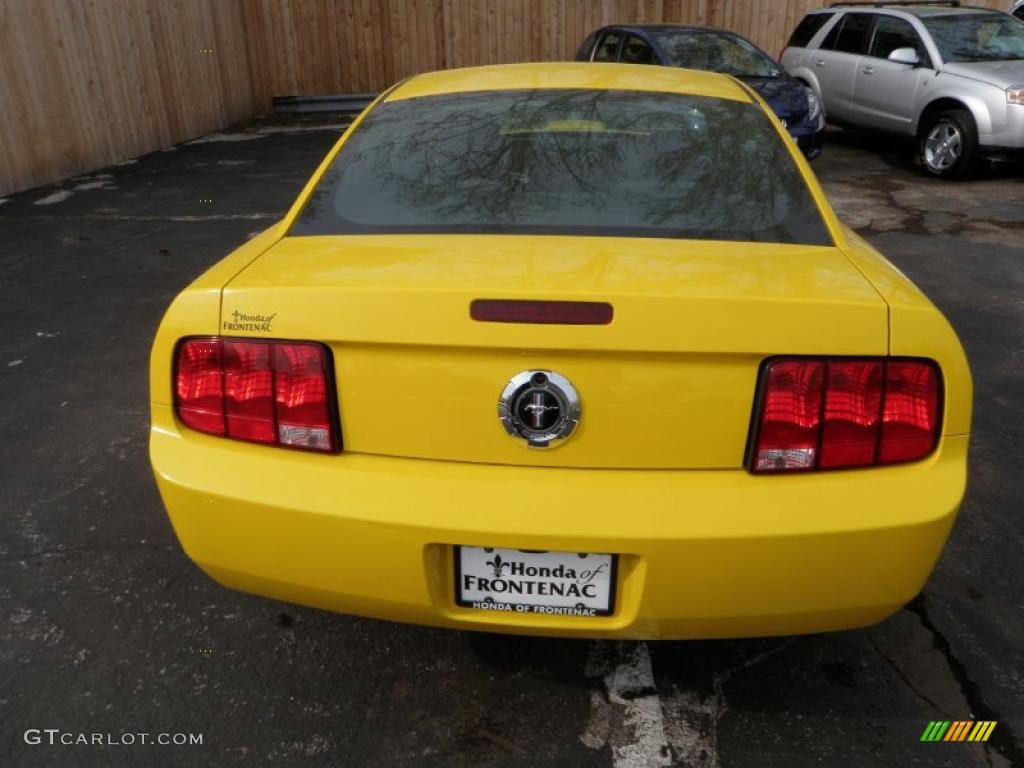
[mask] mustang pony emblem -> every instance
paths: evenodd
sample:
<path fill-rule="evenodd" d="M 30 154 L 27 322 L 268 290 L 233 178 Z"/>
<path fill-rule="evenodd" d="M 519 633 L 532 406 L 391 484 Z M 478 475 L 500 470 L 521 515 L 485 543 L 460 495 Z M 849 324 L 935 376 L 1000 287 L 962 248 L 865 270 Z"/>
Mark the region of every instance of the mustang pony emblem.
<path fill-rule="evenodd" d="M 556 372 L 548 370 L 530 370 L 519 373 L 508 382 L 499 399 L 498 413 L 501 423 L 510 435 L 524 439 L 528 447 L 545 448 L 570 436 L 579 422 L 581 411 L 580 398 L 567 378 Z"/>
<path fill-rule="evenodd" d="M 535 429 L 541 429 L 543 426 L 544 414 L 551 411 L 559 411 L 559 406 L 553 406 L 545 405 L 544 400 L 544 393 L 537 391 L 531 392 L 531 401 L 527 404 L 523 406 L 523 410 L 527 412 L 531 418 L 531 427 Z"/>

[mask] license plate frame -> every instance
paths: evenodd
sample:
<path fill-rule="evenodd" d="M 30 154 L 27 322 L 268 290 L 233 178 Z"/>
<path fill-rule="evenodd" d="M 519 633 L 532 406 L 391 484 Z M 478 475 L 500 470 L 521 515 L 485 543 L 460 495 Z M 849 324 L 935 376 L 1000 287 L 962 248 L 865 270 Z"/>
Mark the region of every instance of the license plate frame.
<path fill-rule="evenodd" d="M 453 596 L 456 605 L 479 612 L 491 611 L 508 614 L 558 616 L 606 617 L 615 614 L 618 583 L 618 555 L 611 553 L 586 553 L 454 545 L 453 550 L 454 571 Z M 501 592 L 489 591 L 489 599 L 480 597 L 481 589 L 467 589 L 467 584 L 477 584 L 483 576 L 481 562 L 485 562 L 490 571 L 488 586 L 494 581 L 496 571 L 507 589 Z M 509 581 L 516 581 L 524 591 L 530 589 L 525 582 L 533 582 L 533 589 L 545 589 L 539 584 L 557 584 L 570 595 L 508 593 Z M 597 598 L 583 596 L 580 600 L 572 592 L 571 583 L 586 594 L 584 587 L 597 585 Z M 513 574 L 513 563 L 523 566 L 519 573 Z M 495 555 L 503 559 L 500 564 L 493 563 Z M 465 576 L 476 578 L 476 582 L 467 582 Z M 569 569 L 575 571 L 572 576 L 566 575 Z M 505 574 L 505 566 L 509 567 L 511 573 Z M 468 552 L 470 559 L 468 563 L 465 556 Z M 516 579 L 504 578 L 515 575 Z"/>

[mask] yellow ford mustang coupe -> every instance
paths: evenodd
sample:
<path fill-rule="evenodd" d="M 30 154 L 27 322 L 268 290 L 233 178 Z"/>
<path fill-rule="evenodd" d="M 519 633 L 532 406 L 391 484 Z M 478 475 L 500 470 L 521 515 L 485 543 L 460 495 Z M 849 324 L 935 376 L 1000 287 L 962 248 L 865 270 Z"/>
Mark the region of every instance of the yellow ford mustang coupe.
<path fill-rule="evenodd" d="M 341 137 L 283 220 L 221 261 L 179 295 L 164 318 L 153 347 L 151 458 L 163 499 L 185 552 L 222 585 L 289 601 L 365 616 L 457 628 L 547 635 L 638 638 L 706 638 L 815 632 L 868 625 L 891 614 L 920 591 L 947 539 L 965 488 L 972 382 L 963 352 L 947 320 L 902 274 L 836 218 L 801 154 L 757 94 L 735 79 L 710 73 L 623 65 L 549 64 L 487 67 L 419 75 L 382 94 Z"/>

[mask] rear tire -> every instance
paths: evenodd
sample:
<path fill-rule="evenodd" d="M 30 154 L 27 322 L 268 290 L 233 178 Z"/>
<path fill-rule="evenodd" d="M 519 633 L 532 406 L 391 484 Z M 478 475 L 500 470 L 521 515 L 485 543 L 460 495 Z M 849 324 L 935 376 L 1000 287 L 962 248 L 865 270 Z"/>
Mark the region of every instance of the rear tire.
<path fill-rule="evenodd" d="M 923 167 L 928 174 L 936 177 L 949 179 L 966 177 L 977 168 L 979 156 L 979 145 L 977 128 L 973 117 L 969 111 L 962 109 L 950 109 L 935 113 L 921 131 L 920 151 Z"/>

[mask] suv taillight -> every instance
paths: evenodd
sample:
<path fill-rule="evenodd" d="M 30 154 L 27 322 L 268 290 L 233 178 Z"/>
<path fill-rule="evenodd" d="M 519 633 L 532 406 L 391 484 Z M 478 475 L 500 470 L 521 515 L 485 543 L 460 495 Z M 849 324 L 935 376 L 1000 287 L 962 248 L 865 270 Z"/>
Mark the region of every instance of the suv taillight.
<path fill-rule="evenodd" d="M 254 442 L 326 452 L 336 451 L 342 447 L 331 404 L 333 389 L 330 372 L 330 354 L 324 346 L 316 343 L 211 337 L 195 337 L 182 340 L 178 346 L 175 369 L 175 411 L 186 426 L 205 433 Z"/>
<path fill-rule="evenodd" d="M 937 365 L 930 360 L 887 358 L 778 358 L 767 361 L 761 371 L 747 465 L 753 473 L 767 473 L 835 469 L 883 465 L 919 460 L 929 455 L 938 443 L 942 414 L 942 379 Z"/>

